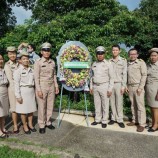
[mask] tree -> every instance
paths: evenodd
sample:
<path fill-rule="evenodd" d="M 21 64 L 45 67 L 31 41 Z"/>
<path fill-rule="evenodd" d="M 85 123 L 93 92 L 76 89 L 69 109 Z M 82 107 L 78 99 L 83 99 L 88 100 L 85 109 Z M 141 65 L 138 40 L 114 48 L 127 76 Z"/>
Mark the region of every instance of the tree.
<path fill-rule="evenodd" d="M 87 0 L 83 2 L 82 0 L 69 0 L 65 2 L 64 0 L 50 1 L 52 0 L 43 0 L 45 1 L 38 0 L 33 10 L 33 19 L 27 21 L 25 25 L 16 27 L 13 32 L 7 33 L 5 38 L 0 41 L 0 46 L 2 50 L 12 43 L 16 46 L 22 42 L 29 42 L 34 43 L 39 51 L 41 43 L 47 41 L 53 44 L 53 55 L 54 59 L 62 45 L 68 40 L 78 40 L 84 43 L 89 48 L 90 52 L 94 52 L 95 48 L 99 45 L 102 45 L 109 48 L 114 44 L 119 43 L 124 43 L 128 46 L 134 46 L 140 49 L 141 54 L 146 54 L 147 50 L 153 46 L 153 38 L 150 38 L 154 28 L 157 27 L 151 21 L 149 17 L 144 15 L 143 18 L 140 14 L 140 9 L 133 12 L 128 11 L 128 10 L 125 6 L 121 6 L 116 0 L 102 0 L 98 1 L 92 0 Z M 92 53 L 92 56 L 95 57 L 95 53 Z M 46 16 L 45 18 L 44 13 Z"/>
<path fill-rule="evenodd" d="M 0 3 L 0 36 L 2 36 L 8 31 L 14 28 L 16 22 L 16 18 L 12 12 L 12 7 L 16 5 L 17 6 L 22 6 L 26 9 L 32 9 L 34 5 L 35 0 L 1 0 Z"/>
<path fill-rule="evenodd" d="M 69 13 L 70 12 L 75 12 L 79 10 L 81 10 L 85 12 L 91 10 L 92 12 L 96 11 L 96 14 L 94 14 L 90 15 L 91 12 L 88 13 L 90 17 L 95 16 L 98 20 L 101 16 L 101 20 L 103 20 L 103 18 L 111 18 L 109 17 L 114 16 L 120 12 L 124 9 L 128 10 L 127 9 L 127 8 L 123 6 L 121 6 L 118 4 L 120 3 L 115 0 L 98 0 L 100 1 L 92 0 L 66 0 L 68 1 L 62 0 L 55 0 L 57 1 L 51 0 L 37 0 L 36 4 L 32 11 L 33 13 L 33 17 L 36 21 L 37 19 L 39 23 L 42 23 L 49 22 L 54 19 L 58 16 L 63 16 Z M 110 15 L 111 12 L 111 16 Z M 107 14 L 104 14 L 105 13 Z"/>
<path fill-rule="evenodd" d="M 0 41 L 0 45 L 1 49 L 5 49 L 8 45 L 13 44 L 16 46 L 25 40 L 25 41 L 33 43 L 39 47 L 41 43 L 47 41 L 53 44 L 53 57 L 55 58 L 60 47 L 68 40 L 78 40 L 86 44 L 91 52 L 94 52 L 95 48 L 99 45 L 103 45 L 107 47 L 111 47 L 111 45 L 115 43 L 119 43 L 119 39 L 110 37 L 115 37 L 113 32 L 114 28 L 109 24 L 110 20 L 117 16 L 121 14 L 121 11 L 128 12 L 127 8 L 119 5 L 119 3 L 114 0 L 105 0 L 97 2 L 92 0 L 86 2 L 88 3 L 85 7 L 82 3 L 79 5 L 75 4 L 74 10 L 67 9 L 67 12 L 63 13 L 60 13 L 57 7 L 56 15 L 54 18 L 47 22 L 43 22 L 43 16 L 40 20 L 42 13 L 40 12 L 35 12 L 39 15 L 36 22 L 31 20 L 27 22 L 24 26 L 19 26 L 14 29 L 14 31 L 6 34 L 6 38 L 4 38 Z M 56 6 L 61 5 L 66 8 L 67 5 L 61 4 L 62 0 L 58 0 L 58 5 Z M 49 12 L 44 9 L 43 13 Z M 73 5 L 77 1 L 73 0 Z M 91 54 L 95 57 L 95 53 Z M 39 5 L 38 2 L 37 0 L 37 5 Z M 39 7 L 41 8 L 42 3 Z M 37 6 L 34 7 L 37 8 Z M 51 18 L 51 13 L 50 16 Z"/>
<path fill-rule="evenodd" d="M 142 0 L 140 4 L 140 8 L 135 10 L 134 13 L 135 14 L 137 18 L 144 20 L 145 18 L 143 27 L 144 31 L 145 29 L 149 31 L 148 32 L 142 31 L 140 34 L 142 38 L 143 39 L 139 41 L 141 42 L 137 44 L 136 47 L 143 52 L 144 52 L 145 57 L 147 55 L 147 51 L 151 48 L 154 47 L 158 47 L 158 17 L 157 19 L 158 15 L 157 9 L 158 7 L 158 0 Z"/>

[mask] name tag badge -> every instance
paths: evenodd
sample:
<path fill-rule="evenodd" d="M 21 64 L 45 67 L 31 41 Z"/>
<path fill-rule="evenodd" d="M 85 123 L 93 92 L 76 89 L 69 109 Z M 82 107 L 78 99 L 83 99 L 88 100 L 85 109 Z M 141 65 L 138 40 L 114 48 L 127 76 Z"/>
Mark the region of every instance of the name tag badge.
<path fill-rule="evenodd" d="M 28 74 L 26 72 L 22 72 L 21 75 L 22 76 L 26 76 Z"/>
<path fill-rule="evenodd" d="M 46 65 L 42 65 L 42 67 L 46 67 Z"/>

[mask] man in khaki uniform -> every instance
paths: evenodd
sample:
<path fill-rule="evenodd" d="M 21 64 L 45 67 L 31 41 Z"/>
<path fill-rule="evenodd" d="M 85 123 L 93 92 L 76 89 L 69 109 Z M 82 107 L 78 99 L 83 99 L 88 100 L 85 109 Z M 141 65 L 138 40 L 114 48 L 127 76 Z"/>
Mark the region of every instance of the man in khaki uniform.
<path fill-rule="evenodd" d="M 97 61 L 93 63 L 91 68 L 92 70 L 92 74 L 90 86 L 90 93 L 94 95 L 95 113 L 95 121 L 90 125 L 96 125 L 102 122 L 102 128 L 106 128 L 107 126 L 109 114 L 109 99 L 112 93 L 112 91 L 114 83 L 113 72 L 113 68 L 110 62 L 104 59 L 105 49 L 103 46 L 100 46 L 96 48 Z"/>
<path fill-rule="evenodd" d="M 111 125 L 113 125 L 116 120 L 118 124 L 121 128 L 125 128 L 125 126 L 123 122 L 123 95 L 125 91 L 127 79 L 127 61 L 126 59 L 119 56 L 120 52 L 120 46 L 118 45 L 114 45 L 112 47 L 112 51 L 113 57 L 114 58 L 110 59 L 111 64 L 112 63 L 114 71 L 114 87 L 112 92 L 112 96 L 110 97 L 110 101 L 112 113 L 111 120 L 108 124 Z"/>
<path fill-rule="evenodd" d="M 137 127 L 137 132 L 141 132 L 144 131 L 144 128 L 146 124 L 146 112 L 144 102 L 144 88 L 147 76 L 147 68 L 145 63 L 142 59 L 138 59 L 138 54 L 137 50 L 133 48 L 134 49 L 130 49 L 128 53 L 129 55 L 130 60 L 127 65 L 127 79 L 128 77 L 127 86 L 127 92 L 129 93 L 129 97 L 131 102 L 131 107 L 133 118 L 132 117 L 132 122 L 127 124 L 129 126 L 139 125 Z"/>
<path fill-rule="evenodd" d="M 40 128 L 39 131 L 41 134 L 45 133 L 45 127 L 50 128 L 48 129 L 53 129 L 55 128 L 52 124 L 50 120 L 52 115 L 53 109 L 54 104 L 55 94 L 58 94 L 59 92 L 56 76 L 55 64 L 53 60 L 50 59 L 51 49 L 51 44 L 46 42 L 42 44 L 41 49 L 42 58 L 36 61 L 34 67 L 35 84 L 36 88 L 37 95 L 38 109 L 38 123 Z"/>
<path fill-rule="evenodd" d="M 17 113 L 15 112 L 16 110 L 16 101 L 14 89 L 14 84 L 13 75 L 14 71 L 18 68 L 19 64 L 16 61 L 16 48 L 12 46 L 6 48 L 8 49 L 6 50 L 8 54 L 9 60 L 5 65 L 4 68 L 6 75 L 9 81 L 8 94 L 9 96 L 10 110 L 12 113 L 13 127 L 14 125 L 13 130 L 14 133 L 19 133 L 19 131 L 17 123 Z"/>

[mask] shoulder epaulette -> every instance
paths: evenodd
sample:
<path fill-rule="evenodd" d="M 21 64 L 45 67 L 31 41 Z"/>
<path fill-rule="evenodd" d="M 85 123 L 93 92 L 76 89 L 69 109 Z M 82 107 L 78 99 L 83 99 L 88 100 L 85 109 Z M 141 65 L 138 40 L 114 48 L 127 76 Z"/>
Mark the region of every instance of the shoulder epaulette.
<path fill-rule="evenodd" d="M 40 58 L 35 61 L 40 61 L 42 59 Z"/>
<path fill-rule="evenodd" d="M 125 58 L 121 57 L 123 61 L 124 60 L 128 60 Z"/>
<path fill-rule="evenodd" d="M 140 61 L 144 61 L 142 59 L 138 59 Z"/>

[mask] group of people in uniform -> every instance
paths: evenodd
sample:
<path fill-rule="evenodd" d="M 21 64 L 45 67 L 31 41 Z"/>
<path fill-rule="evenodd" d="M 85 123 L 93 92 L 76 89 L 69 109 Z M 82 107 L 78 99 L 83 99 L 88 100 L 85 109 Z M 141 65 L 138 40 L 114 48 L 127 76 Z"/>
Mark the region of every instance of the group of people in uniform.
<path fill-rule="evenodd" d="M 94 95 L 95 113 L 95 121 L 90 124 L 93 125 L 101 124 L 102 128 L 106 128 L 107 124 L 112 125 L 116 123 L 122 128 L 126 128 L 123 121 L 123 94 L 128 92 L 131 103 L 132 121 L 126 125 L 130 126 L 137 126 L 137 132 L 143 132 L 146 125 L 146 113 L 144 99 L 145 91 L 148 104 L 151 108 L 152 118 L 152 126 L 147 128 L 149 132 L 155 132 L 158 128 L 158 48 L 153 48 L 149 50 L 150 62 L 147 67 L 145 63 L 142 59 L 138 59 L 138 51 L 134 48 L 130 49 L 128 53 L 129 57 L 129 61 L 119 55 L 121 51 L 119 45 L 112 45 L 112 53 L 113 57 L 109 60 L 105 60 L 106 49 L 102 46 L 96 47 L 96 53 L 97 61 L 92 64 L 91 69 L 92 73 L 90 81 L 90 93 Z M 4 64 L 4 59 L 1 53 L 0 56 L 0 138 L 8 138 L 8 132 L 5 128 L 5 117 L 11 112 L 13 123 L 13 133 L 19 133 L 19 129 L 17 121 L 18 119 L 18 114 L 20 114 L 23 127 L 24 134 L 30 134 L 37 131 L 33 124 L 33 114 L 37 109 L 36 101 L 38 105 L 38 117 L 39 133 L 44 134 L 46 131 L 46 127 L 52 130 L 56 128 L 52 124 L 51 120 L 55 96 L 59 91 L 57 80 L 55 62 L 50 58 L 51 52 L 51 44 L 46 42 L 41 45 L 41 59 L 35 52 L 35 47 L 31 44 L 22 43 L 18 48 L 18 61 L 17 58 L 17 51 L 15 47 L 11 46 L 7 48 L 7 52 L 9 61 Z M 109 122 L 109 107 L 111 105 L 111 119 Z M 34 65 L 30 67 L 30 58 Z"/>
<path fill-rule="evenodd" d="M 138 59 L 139 55 L 137 49 L 133 48 L 128 51 L 129 61 L 124 58 L 120 57 L 120 45 L 112 45 L 112 57 L 110 60 L 106 60 L 105 57 L 106 51 L 104 47 L 100 46 L 96 48 L 96 53 L 97 61 L 93 63 L 91 68 L 92 70 L 92 76 L 90 82 L 90 93 L 94 95 L 95 113 L 95 121 L 90 124 L 93 125 L 101 124 L 102 128 L 106 128 L 108 125 L 112 125 L 116 123 L 122 128 L 125 128 L 125 125 L 123 121 L 123 97 L 124 93 L 128 93 L 131 104 L 132 122 L 128 123 L 127 126 L 137 126 L 137 132 L 143 132 L 146 127 L 149 132 L 154 132 L 158 130 L 158 48 L 153 48 L 149 50 L 149 54 L 150 60 L 148 65 L 146 67 L 146 63 L 142 59 Z M 152 126 L 150 127 L 146 125 L 146 112 L 144 99 L 145 95 L 148 104 L 151 108 L 152 120 Z M 109 122 L 109 104 L 111 107 L 111 119 Z"/>
<path fill-rule="evenodd" d="M 55 95 L 59 93 L 59 90 L 56 75 L 55 62 L 50 58 L 51 52 L 51 44 L 46 42 L 41 45 L 41 53 L 42 57 L 40 58 L 34 51 L 33 45 L 29 44 L 22 43 L 19 47 L 18 52 L 19 50 L 18 59 L 17 61 L 17 52 L 16 48 L 12 46 L 8 47 L 6 51 L 8 55 L 9 61 L 4 64 L 4 59 L 1 53 L 0 56 L 0 138 L 6 138 L 9 136 L 9 132 L 5 128 L 5 117 L 11 112 L 13 123 L 13 133 L 19 133 L 19 129 L 17 121 L 18 121 L 18 113 L 21 117 L 21 121 L 23 125 L 23 130 L 25 134 L 30 134 L 37 131 L 33 125 L 33 113 L 37 110 L 36 99 L 38 104 L 38 115 L 39 133 L 43 134 L 46 132 L 46 128 L 53 129 L 56 128 L 52 125 L 51 118 L 53 110 Z M 30 65 L 30 57 L 32 62 L 34 60 L 34 70 Z"/>

